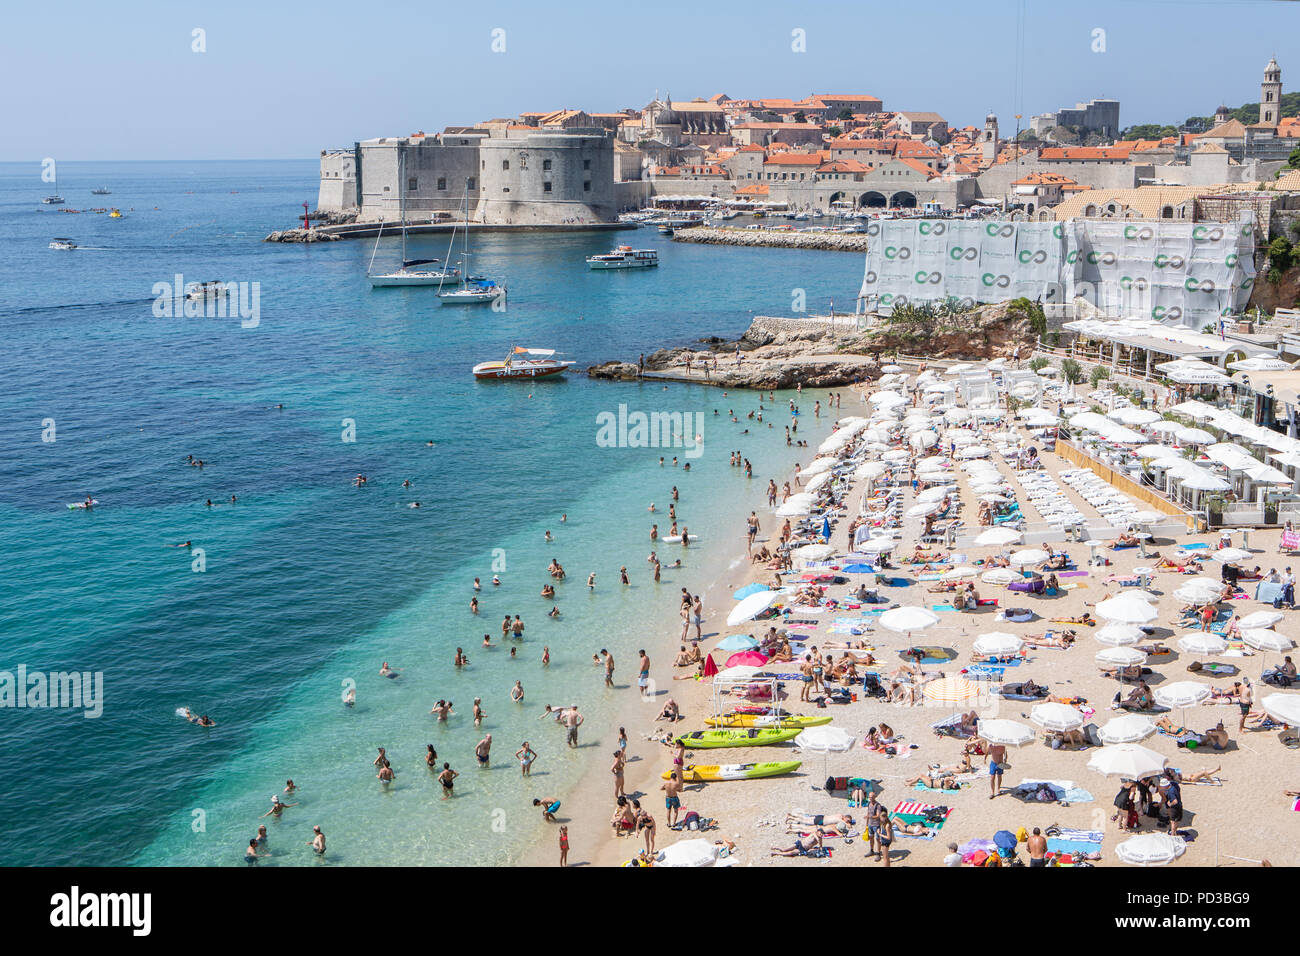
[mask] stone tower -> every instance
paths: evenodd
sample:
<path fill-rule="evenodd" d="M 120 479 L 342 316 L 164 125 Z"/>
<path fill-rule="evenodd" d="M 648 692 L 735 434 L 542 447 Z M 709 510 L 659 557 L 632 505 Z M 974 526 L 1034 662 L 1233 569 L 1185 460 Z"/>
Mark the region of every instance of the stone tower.
<path fill-rule="evenodd" d="M 981 138 L 982 159 L 990 164 L 995 161 L 1000 149 L 1000 143 L 997 116 L 990 112 L 986 117 L 984 128 Z"/>
<path fill-rule="evenodd" d="M 1275 58 L 1271 58 L 1265 70 L 1261 91 L 1259 122 L 1271 126 L 1276 126 L 1280 119 L 1280 102 L 1282 90 L 1281 72 Z"/>
<path fill-rule="evenodd" d="M 1218 108 L 1214 116 L 1214 127 L 1227 122 L 1232 117 L 1227 106 L 1221 104 Z"/>

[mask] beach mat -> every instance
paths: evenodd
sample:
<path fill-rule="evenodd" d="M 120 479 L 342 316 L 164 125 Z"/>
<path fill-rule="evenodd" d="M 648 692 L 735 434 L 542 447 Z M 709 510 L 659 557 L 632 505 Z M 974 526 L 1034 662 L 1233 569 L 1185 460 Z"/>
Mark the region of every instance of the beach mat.
<path fill-rule="evenodd" d="M 1058 577 L 1084 577 L 1089 576 L 1089 571 L 1061 571 L 1056 573 Z"/>

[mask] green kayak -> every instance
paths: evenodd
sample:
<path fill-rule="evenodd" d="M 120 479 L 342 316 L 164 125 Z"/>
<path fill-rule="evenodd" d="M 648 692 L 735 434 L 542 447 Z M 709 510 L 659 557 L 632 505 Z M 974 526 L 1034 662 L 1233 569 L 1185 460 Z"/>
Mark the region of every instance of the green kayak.
<path fill-rule="evenodd" d="M 802 728 L 779 729 L 775 728 L 737 728 L 733 729 L 711 729 L 692 732 L 676 738 L 692 749 L 761 746 L 786 742 L 798 736 Z"/>

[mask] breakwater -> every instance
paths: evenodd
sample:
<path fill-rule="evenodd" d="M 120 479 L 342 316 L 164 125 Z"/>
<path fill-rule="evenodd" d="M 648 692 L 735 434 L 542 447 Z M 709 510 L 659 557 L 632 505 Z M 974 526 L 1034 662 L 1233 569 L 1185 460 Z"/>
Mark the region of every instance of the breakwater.
<path fill-rule="evenodd" d="M 702 226 L 676 231 L 673 241 L 754 247 L 788 248 L 863 253 L 867 251 L 868 235 L 860 233 L 797 232 L 777 229 L 751 229 L 743 227 L 710 227 Z"/>

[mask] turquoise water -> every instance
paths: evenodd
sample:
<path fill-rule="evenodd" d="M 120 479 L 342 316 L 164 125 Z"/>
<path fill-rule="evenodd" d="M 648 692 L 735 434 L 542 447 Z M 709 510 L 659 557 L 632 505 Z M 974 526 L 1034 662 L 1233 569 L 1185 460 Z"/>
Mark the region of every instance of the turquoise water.
<path fill-rule="evenodd" d="M 103 671 L 106 703 L 98 720 L 70 710 L 0 709 L 0 864 L 234 864 L 286 777 L 299 783 L 301 804 L 270 825 L 272 863 L 308 863 L 311 824 L 325 828 L 331 864 L 510 862 L 538 830 L 532 797 L 564 796 L 597 748 L 568 751 L 555 724 L 534 719 L 544 704 L 578 702 L 588 717 L 583 742 L 613 739 L 608 723 L 631 690 L 605 691 L 590 655 L 606 646 L 619 658 L 619 685 L 632 682 L 637 647 L 672 656 L 679 587 L 702 588 L 705 567 L 742 544 L 740 516 L 759 503 L 768 476 L 796 459 L 783 440 L 784 413 L 768 431 L 743 418 L 758 400 L 700 387 L 590 382 L 582 375 L 526 386 L 475 383 L 468 368 L 517 344 L 561 349 L 583 366 L 713 334 L 738 335 L 753 312 L 781 313 L 796 287 L 808 289 L 810 309 L 852 300 L 862 271 L 859 256 L 671 244 L 653 232 L 480 237 L 476 269 L 508 278 L 510 309 L 440 308 L 426 290 L 371 290 L 363 279 L 371 242 L 274 246 L 257 241 L 315 194 L 314 162 L 60 164 L 60 190 L 73 209 L 113 203 L 125 219 L 42 208 L 38 164 L 0 164 L 0 325 L 5 335 L 0 402 L 0 669 Z M 596 416 L 626 403 L 631 410 L 704 413 L 704 453 L 687 473 L 658 465 L 659 450 L 598 447 Z M 260 325 L 243 329 L 236 318 L 155 318 L 152 287 L 174 276 L 260 283 Z M 664 529 L 671 485 L 680 487 L 679 515 L 702 540 L 655 587 L 647 569 L 650 500 Z M 664 264 L 650 274 L 590 273 L 581 260 L 617 241 L 659 247 Z M 516 659 L 478 646 L 508 612 L 528 625 Z M 455 799 L 444 803 L 422 760 L 428 742 L 461 773 Z M 538 593 L 553 555 L 569 570 L 553 621 Z M 383 792 L 370 764 L 377 746 L 387 746 L 398 780 Z M 540 754 L 531 782 L 522 782 L 511 755 L 526 738 Z M 494 734 L 492 769 L 474 768 L 473 748 L 483 731 Z M 184 705 L 213 716 L 218 726 L 201 730 L 175 715 Z M 440 725 L 427 713 L 438 697 L 454 700 L 458 716 Z M 444 256 L 445 239 L 412 240 L 410 255 Z M 752 482 L 726 463 L 733 447 L 756 462 Z M 203 550 L 207 568 L 196 574 L 188 551 L 166 546 L 188 540 Z M 47 249 L 51 236 L 72 236 L 85 248 L 65 253 Z M 818 441 L 830 425 L 804 416 L 801 436 Z M 473 576 L 484 580 L 478 619 L 468 611 Z M 478 695 L 488 716 L 479 732 L 468 716 Z M 90 493 L 101 503 L 90 513 L 65 508 Z M 356 685 L 357 707 L 341 706 L 343 680 Z M 377 676 L 383 660 L 405 672 L 398 682 Z M 397 241 L 384 239 L 379 261 L 397 258 Z M 528 695 L 522 707 L 508 699 L 517 678 Z M 470 668 L 452 667 L 458 645 L 471 657 Z M 54 442 L 41 441 L 44 420 L 55 420 Z M 355 441 L 343 441 L 344 419 L 355 420 Z M 617 584 L 624 563 L 634 586 Z"/>

